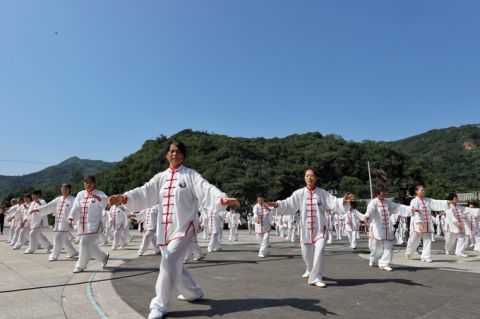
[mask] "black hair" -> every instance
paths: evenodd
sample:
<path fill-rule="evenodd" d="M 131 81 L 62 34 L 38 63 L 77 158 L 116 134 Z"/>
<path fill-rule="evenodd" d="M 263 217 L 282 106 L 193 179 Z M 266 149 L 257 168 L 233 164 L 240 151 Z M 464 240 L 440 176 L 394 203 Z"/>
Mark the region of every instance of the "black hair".
<path fill-rule="evenodd" d="M 317 176 L 317 170 L 313 168 L 310 167 L 304 170 L 304 175 L 303 173 L 304 177 L 307 172 L 308 171 L 312 171 L 317 178 L 318 174 Z"/>
<path fill-rule="evenodd" d="M 167 142 L 165 150 L 165 155 L 169 152 L 171 145 L 175 145 L 180 151 L 183 155 L 185 159 L 187 155 L 187 152 L 185 144 L 182 142 L 174 139 Z"/>
<path fill-rule="evenodd" d="M 424 185 L 422 184 L 418 184 L 415 188 L 415 192 L 417 192 L 422 186 L 424 189 Z"/>
<path fill-rule="evenodd" d="M 33 195 L 41 196 L 41 190 L 36 190 L 32 192 L 32 196 Z"/>
<path fill-rule="evenodd" d="M 457 197 L 457 194 L 454 192 L 452 192 L 448 194 L 447 199 L 448 200 L 450 201 Z"/>
<path fill-rule="evenodd" d="M 30 198 L 28 199 L 32 200 L 32 198 L 30 194 L 24 194 L 23 198 Z"/>
<path fill-rule="evenodd" d="M 71 185 L 67 183 L 63 183 L 62 186 L 63 187 L 65 187 L 69 189 L 70 191 L 71 189 Z"/>
<path fill-rule="evenodd" d="M 386 191 L 387 190 L 383 187 L 379 187 L 381 188 L 377 188 L 375 191 L 375 195 L 377 196 L 381 193 L 383 192 L 384 194 Z"/>
<path fill-rule="evenodd" d="M 86 176 L 84 178 L 84 182 L 89 181 L 87 180 L 91 180 L 94 184 L 96 184 L 96 180 L 95 176 L 91 175 Z"/>

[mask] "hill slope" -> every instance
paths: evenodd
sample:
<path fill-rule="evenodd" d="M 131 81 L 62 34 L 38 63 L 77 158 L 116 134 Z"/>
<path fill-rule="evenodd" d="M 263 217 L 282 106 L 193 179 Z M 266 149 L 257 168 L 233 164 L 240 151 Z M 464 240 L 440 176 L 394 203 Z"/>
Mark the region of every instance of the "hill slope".
<path fill-rule="evenodd" d="M 476 190 L 480 190 L 480 181 L 478 177 L 480 174 L 480 125 L 465 125 L 458 127 L 452 127 L 444 129 L 431 130 L 425 133 L 390 143 L 386 143 L 386 145 L 400 151 L 408 154 L 420 162 L 423 167 L 428 168 L 429 179 L 434 180 L 440 184 L 448 185 L 453 190 L 465 191 Z"/>
<path fill-rule="evenodd" d="M 95 174 L 108 168 L 112 167 L 115 163 L 110 163 L 98 160 L 81 159 L 77 157 L 72 157 L 56 165 L 48 167 L 38 172 L 21 176 L 0 176 L 0 198 L 11 192 L 21 189 L 32 188 L 39 188 L 49 186 L 56 186 L 61 183 L 76 180 L 87 174 Z"/>

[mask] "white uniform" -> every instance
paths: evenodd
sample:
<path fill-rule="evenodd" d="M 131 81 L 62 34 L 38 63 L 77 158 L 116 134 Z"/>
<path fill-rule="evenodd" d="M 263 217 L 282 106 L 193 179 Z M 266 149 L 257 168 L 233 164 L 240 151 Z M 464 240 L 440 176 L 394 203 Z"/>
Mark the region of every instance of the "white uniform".
<path fill-rule="evenodd" d="M 229 241 L 238 241 L 238 226 L 241 225 L 240 216 L 240 214 L 235 212 L 236 211 L 230 211 L 227 216 L 228 227 L 230 232 L 229 237 Z"/>
<path fill-rule="evenodd" d="M 323 254 L 325 246 L 325 242 L 328 236 L 326 210 L 335 210 L 340 213 L 344 213 L 346 211 L 343 203 L 343 199 L 333 196 L 323 189 L 316 187 L 313 191 L 305 187 L 294 192 L 289 198 L 276 202 L 285 214 L 294 214 L 300 210 L 300 240 L 303 258 L 307 267 L 305 277 L 308 273 L 308 284 L 314 284 L 323 282 L 322 276 L 323 270 Z M 350 208 L 348 203 L 347 208 Z"/>
<path fill-rule="evenodd" d="M 46 249 L 50 252 L 53 247 L 52 243 L 48 239 L 43 233 L 42 229 L 49 227 L 48 222 L 48 217 L 45 215 L 41 215 L 37 213 L 33 213 L 31 216 L 31 220 L 29 238 L 29 245 L 25 253 L 33 253 L 37 250 L 39 242 Z M 45 200 L 39 198 L 39 202 L 33 201 L 30 205 L 28 212 L 28 215 L 33 210 L 38 208 L 46 204 Z"/>
<path fill-rule="evenodd" d="M 268 246 L 269 240 L 269 233 L 271 229 L 272 213 L 275 213 L 265 205 L 261 205 L 258 203 L 253 206 L 253 214 L 255 222 L 255 231 L 257 240 L 260 245 L 258 257 L 267 257 L 270 253 Z"/>
<path fill-rule="evenodd" d="M 221 240 L 220 240 L 222 232 L 223 225 L 222 212 L 218 211 L 211 210 L 207 212 L 208 238 L 209 236 L 208 252 L 218 251 L 221 250 Z"/>
<path fill-rule="evenodd" d="M 68 218 L 78 222 L 78 234 L 80 238 L 79 246 L 80 250 L 79 257 L 74 269 L 83 270 L 86 268 L 89 261 L 92 257 L 99 261 L 104 262 L 109 256 L 98 248 L 97 239 L 98 235 L 102 230 L 102 217 L 103 211 L 107 205 L 108 197 L 102 192 L 95 189 L 90 193 L 85 190 L 79 192 L 76 197 Z M 93 197 L 92 195 L 100 197 L 100 201 Z"/>
<path fill-rule="evenodd" d="M 452 251 L 456 241 L 455 254 L 462 257 L 465 253 L 467 243 L 465 238 L 466 234 L 466 222 L 467 216 L 471 216 L 476 219 L 477 215 L 478 209 L 467 208 L 460 205 L 455 205 L 451 204 L 449 208 L 446 212 L 446 218 L 445 216 L 446 225 L 445 248 L 446 255 Z"/>
<path fill-rule="evenodd" d="M 477 225 L 477 220 L 476 222 L 477 216 L 475 215 L 467 214 L 465 217 L 465 248 L 470 247 L 468 246 L 473 247 L 475 244 L 475 239 L 479 232 Z"/>
<path fill-rule="evenodd" d="M 345 227 L 345 231 L 352 249 L 356 249 L 357 241 L 357 237 L 359 229 L 360 221 L 364 219 L 364 215 L 359 212 L 358 210 L 351 208 L 348 212 L 344 214 Z"/>
<path fill-rule="evenodd" d="M 129 212 L 124 205 L 114 205 L 110 207 L 109 214 L 109 222 L 112 226 L 113 232 L 113 237 L 112 250 L 116 250 L 118 247 L 122 248 L 126 246 L 127 244 L 124 232 L 126 228 L 128 216 Z"/>
<path fill-rule="evenodd" d="M 414 197 L 409 206 L 420 211 L 411 217 L 410 234 L 406 249 L 406 257 L 410 256 L 418 247 L 421 239 L 423 242 L 423 249 L 421 257 L 421 260 L 427 262 L 431 262 L 431 233 L 435 231 L 431 219 L 431 210 L 438 211 L 444 211 L 449 208 L 448 201 L 444 200 L 436 200 L 428 198 L 424 198 Z"/>
<path fill-rule="evenodd" d="M 29 208 L 31 203 L 27 205 L 25 204 L 21 204 L 18 210 L 18 213 L 20 217 L 20 223 L 18 224 L 16 232 L 14 238 L 14 242 L 13 249 L 18 250 L 16 249 L 20 249 L 23 245 L 25 245 L 28 240 L 30 229 L 30 223 L 31 217 L 28 213 Z M 23 227 L 22 225 L 23 222 Z"/>
<path fill-rule="evenodd" d="M 143 226 L 144 232 L 142 243 L 138 251 L 138 255 L 143 255 L 148 248 L 151 243 L 155 253 L 160 253 L 160 249 L 156 246 L 156 232 L 158 216 L 158 204 L 152 207 L 142 211 L 136 215 L 137 219 L 142 222 L 143 222 Z"/>
<path fill-rule="evenodd" d="M 389 267 L 392 260 L 392 256 L 394 235 L 394 229 L 391 217 L 393 215 L 395 220 L 398 215 L 405 217 L 411 216 L 412 208 L 408 206 L 395 203 L 386 199 L 381 200 L 378 197 L 373 199 L 369 202 L 365 216 L 370 219 L 369 237 L 370 239 L 370 265 L 373 266 L 377 264 L 380 268 Z"/>
<path fill-rule="evenodd" d="M 200 223 L 203 227 L 203 233 L 202 237 L 205 241 L 208 237 L 208 232 L 209 234 L 208 227 L 208 212 L 204 210 L 200 209 L 201 213 L 200 218 Z"/>
<path fill-rule="evenodd" d="M 73 205 L 74 199 L 76 198 L 70 195 L 66 197 L 60 196 L 48 203 L 37 208 L 38 212 L 33 214 L 37 214 L 40 216 L 46 216 L 50 214 L 55 214 L 55 223 L 53 228 L 54 236 L 53 250 L 49 256 L 49 261 L 54 261 L 58 258 L 63 248 L 66 249 L 68 257 L 75 257 L 78 253 L 69 239 L 70 229 L 68 222 L 68 217 Z"/>
<path fill-rule="evenodd" d="M 195 170 L 182 166 L 174 170 L 170 168 L 163 172 L 157 174 L 146 184 L 124 194 L 127 198 L 127 207 L 132 211 L 140 211 L 159 203 L 159 208 L 157 228 L 157 245 L 160 246 L 162 255 L 159 275 L 156 285 L 156 296 L 151 300 L 150 309 L 158 309 L 164 313 L 168 312 L 171 299 L 177 288 L 186 299 L 196 299 L 203 296 L 203 291 L 195 282 L 187 269 L 182 263 L 192 241 L 195 231 L 195 220 L 198 219 L 197 207 L 202 207 L 211 211 L 221 211 L 224 207 L 222 200 L 226 195 L 210 184 Z"/>
<path fill-rule="evenodd" d="M 21 205 L 17 204 L 8 209 L 5 215 L 7 220 L 11 218 L 11 219 L 10 223 L 9 221 L 10 227 L 7 244 L 8 243 L 13 246 L 14 244 L 13 240 L 15 233 L 15 231 L 20 222 L 21 217 L 19 213 L 17 214 Z"/>
<path fill-rule="evenodd" d="M 332 244 L 334 227 L 334 212 L 333 214 L 330 210 L 326 210 L 325 214 L 326 216 L 326 222 L 328 235 L 327 238 L 327 244 Z"/>
<path fill-rule="evenodd" d="M 247 221 L 248 233 L 251 234 L 252 228 L 252 226 L 254 222 L 253 216 L 250 214 L 248 214 L 247 217 Z"/>
<path fill-rule="evenodd" d="M 344 214 L 335 212 L 334 216 L 336 237 L 337 240 L 341 240 L 344 230 L 344 220 L 343 215 Z"/>

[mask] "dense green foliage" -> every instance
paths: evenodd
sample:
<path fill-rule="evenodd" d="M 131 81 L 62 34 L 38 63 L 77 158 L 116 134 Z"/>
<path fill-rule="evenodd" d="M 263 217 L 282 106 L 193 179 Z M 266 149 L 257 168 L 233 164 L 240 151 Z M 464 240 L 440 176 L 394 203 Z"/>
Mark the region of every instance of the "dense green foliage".
<path fill-rule="evenodd" d="M 422 134 L 405 139 L 385 144 L 395 149 L 406 153 L 413 157 L 417 162 L 418 169 L 423 170 L 429 189 L 437 194 L 447 193 L 451 191 L 464 192 L 480 190 L 480 125 L 466 125 L 458 127 L 453 127 L 437 130 L 432 130 Z"/>
<path fill-rule="evenodd" d="M 414 184 L 417 177 L 423 178 L 409 157 L 384 145 L 373 142 L 358 143 L 346 141 L 335 135 L 322 136 L 319 132 L 271 139 L 259 138 L 237 138 L 188 130 L 184 130 L 171 137 L 183 141 L 188 147 L 186 165 L 197 170 L 208 180 L 230 195 L 240 199 L 245 209 L 253 204 L 258 193 L 263 194 L 268 200 L 285 199 L 296 189 L 303 187 L 303 171 L 308 167 L 317 168 L 320 186 L 326 189 L 335 189 L 340 194 L 353 191 L 360 198 L 369 198 L 367 161 L 371 162 L 374 186 L 389 185 L 393 196 L 397 194 L 397 189 L 401 183 Z M 146 141 L 139 151 L 127 157 L 115 166 L 98 175 L 98 188 L 110 193 L 119 193 L 142 185 L 157 173 L 168 167 L 164 155 L 167 139 L 164 135 L 154 140 Z"/>

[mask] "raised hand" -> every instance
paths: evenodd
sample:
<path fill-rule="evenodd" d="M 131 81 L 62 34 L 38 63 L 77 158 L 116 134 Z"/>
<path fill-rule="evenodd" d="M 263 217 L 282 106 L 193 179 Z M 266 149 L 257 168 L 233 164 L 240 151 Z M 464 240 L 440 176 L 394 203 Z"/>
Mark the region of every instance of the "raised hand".
<path fill-rule="evenodd" d="M 270 207 L 277 208 L 278 206 L 279 205 L 275 202 L 265 202 L 265 206 L 266 205 Z"/>
<path fill-rule="evenodd" d="M 355 195 L 353 194 L 345 194 L 347 195 L 343 196 L 343 200 L 344 202 L 348 202 L 355 201 Z"/>
<path fill-rule="evenodd" d="M 223 197 L 222 202 L 225 206 L 234 206 L 239 207 L 240 205 L 239 201 L 235 198 L 224 198 Z"/>
<path fill-rule="evenodd" d="M 116 205 L 124 202 L 124 196 L 120 194 L 115 194 L 117 195 L 113 195 L 108 198 L 108 204 L 111 206 Z"/>

